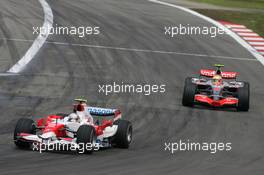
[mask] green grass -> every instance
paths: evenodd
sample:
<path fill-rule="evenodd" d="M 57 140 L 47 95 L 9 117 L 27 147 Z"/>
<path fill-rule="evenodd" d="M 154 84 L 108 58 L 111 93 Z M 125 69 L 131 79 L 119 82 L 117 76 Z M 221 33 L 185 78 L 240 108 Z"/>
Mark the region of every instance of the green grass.
<path fill-rule="evenodd" d="M 214 10 L 202 9 L 195 9 L 195 11 L 197 11 L 216 20 L 221 20 L 235 23 L 240 24 L 247 26 L 247 28 L 251 29 L 255 32 L 264 37 L 264 13 L 249 13 L 233 11 Z"/>
<path fill-rule="evenodd" d="M 260 9 L 264 9 L 264 0 L 190 0 L 193 1 L 207 3 L 222 6 L 229 7 L 246 8 Z"/>

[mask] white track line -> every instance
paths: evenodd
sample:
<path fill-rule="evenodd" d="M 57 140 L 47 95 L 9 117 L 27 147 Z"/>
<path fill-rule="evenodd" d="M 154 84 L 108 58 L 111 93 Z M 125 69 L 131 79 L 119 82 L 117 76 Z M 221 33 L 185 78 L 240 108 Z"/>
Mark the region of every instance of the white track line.
<path fill-rule="evenodd" d="M 264 46 L 264 42 L 250 42 L 248 43 L 255 46 L 259 45 Z"/>
<path fill-rule="evenodd" d="M 264 50 L 264 47 L 256 47 L 258 46 L 254 47 L 255 49 L 260 50 Z"/>
<path fill-rule="evenodd" d="M 250 32 L 252 33 L 239 32 L 236 33 L 240 36 L 250 37 L 253 36 L 260 36 L 258 34 L 254 33 Z"/>
<path fill-rule="evenodd" d="M 225 25 L 229 28 L 246 28 L 246 26 L 242 25 Z"/>
<path fill-rule="evenodd" d="M 246 49 L 260 62 L 264 65 L 264 57 L 250 45 L 236 34 L 228 28 L 220 23 L 212 19 L 197 12 L 187 8 L 179 6 L 173 4 L 160 1 L 156 0 L 147 0 L 154 3 L 161 4 L 167 6 L 176 8 L 192 14 L 205 20 L 220 28 L 221 28 L 226 31 L 225 32 L 239 43 Z M 246 28 L 245 26 L 241 25 L 228 25 L 226 26 L 237 28 Z"/>
<path fill-rule="evenodd" d="M 14 65 L 6 72 L 10 73 L 18 73 L 25 69 L 25 68 L 27 65 L 34 57 L 45 42 L 52 27 L 53 23 L 53 14 L 51 9 L 49 5 L 46 1 L 47 0 L 39 0 L 44 12 L 44 22 L 42 28 L 45 28 L 47 32 L 47 34 L 46 35 L 40 34 L 38 36 L 35 40 L 32 45 L 23 57 Z"/>
<path fill-rule="evenodd" d="M 2 77 L 7 76 L 16 76 L 20 74 L 10 73 L 0 73 L 1 78 Z"/>
<path fill-rule="evenodd" d="M 264 39 L 260 37 L 243 37 L 245 40 L 250 41 L 264 41 Z"/>
<path fill-rule="evenodd" d="M 232 31 L 239 32 L 254 32 L 252 30 L 248 29 L 240 29 L 235 28 L 231 29 Z"/>
<path fill-rule="evenodd" d="M 180 55 L 187 56 L 201 57 L 212 58 L 228 59 L 232 60 L 251 61 L 256 61 L 258 60 L 247 58 L 234 57 L 224 56 L 211 55 L 194 53 L 189 53 L 170 51 L 155 50 L 139 49 L 133 48 L 115 47 L 111 46 L 93 45 L 84 44 L 72 43 L 57 42 L 49 41 L 44 42 L 47 44 L 52 44 L 64 46 L 84 47 L 91 48 L 102 49 L 117 50 L 122 51 L 141 52 L 151 53 L 166 54 Z M 0 40 L 5 40 L 21 42 L 33 42 L 33 40 L 20 39 L 16 39 L 0 38 Z"/>

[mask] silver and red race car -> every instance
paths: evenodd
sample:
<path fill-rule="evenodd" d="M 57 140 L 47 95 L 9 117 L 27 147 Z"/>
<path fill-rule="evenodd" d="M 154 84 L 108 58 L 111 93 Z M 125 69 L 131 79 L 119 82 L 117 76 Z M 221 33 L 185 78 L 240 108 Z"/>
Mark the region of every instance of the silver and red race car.
<path fill-rule="evenodd" d="M 80 104 L 74 106 L 74 112 L 70 114 L 64 114 L 50 115 L 46 118 L 41 118 L 35 122 L 31 119 L 23 118 L 19 119 L 16 125 L 14 133 L 14 143 L 19 148 L 34 149 L 32 150 L 44 151 L 56 148 L 55 150 L 70 151 L 76 151 L 80 153 L 90 153 L 101 148 L 108 148 L 113 146 L 121 148 L 128 148 L 132 140 L 132 125 L 129 121 L 121 119 L 121 114 L 120 110 L 94 107 L 87 107 Z M 95 117 L 98 120 L 94 121 Z"/>
<path fill-rule="evenodd" d="M 189 77 L 185 79 L 185 83 L 182 101 L 183 106 L 187 106 L 192 107 L 197 104 L 208 105 L 214 107 L 231 107 L 235 108 L 239 111 L 249 111 L 250 91 L 250 86 L 248 82 L 238 81 L 236 80 L 238 72 L 225 72 L 220 69 L 225 66 L 220 64 L 215 64 L 216 70 L 204 69 L 200 70 L 200 74 L 199 78 Z"/>

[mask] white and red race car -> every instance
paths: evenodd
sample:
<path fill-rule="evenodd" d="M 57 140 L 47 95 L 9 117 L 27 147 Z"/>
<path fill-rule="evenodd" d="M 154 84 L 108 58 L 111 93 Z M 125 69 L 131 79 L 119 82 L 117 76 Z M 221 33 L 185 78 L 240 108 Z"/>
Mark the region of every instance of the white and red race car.
<path fill-rule="evenodd" d="M 14 133 L 14 142 L 17 147 L 44 151 L 56 148 L 56 150 L 61 150 L 65 151 L 65 149 L 79 152 L 80 153 L 90 153 L 101 148 L 108 148 L 114 146 L 121 148 L 128 148 L 132 140 L 132 126 L 131 122 L 121 119 L 121 114 L 120 110 L 94 107 L 84 107 L 82 111 L 75 111 L 71 115 L 64 114 L 50 115 L 46 118 L 41 118 L 35 122 L 31 119 L 23 118 L 19 119 L 16 125 Z M 99 118 L 96 122 L 91 121 L 89 117 L 91 116 Z"/>

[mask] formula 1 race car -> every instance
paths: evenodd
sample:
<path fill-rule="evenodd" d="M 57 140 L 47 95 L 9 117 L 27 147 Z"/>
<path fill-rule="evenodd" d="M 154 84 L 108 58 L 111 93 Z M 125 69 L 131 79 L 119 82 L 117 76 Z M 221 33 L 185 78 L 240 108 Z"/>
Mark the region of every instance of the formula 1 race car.
<path fill-rule="evenodd" d="M 82 106 L 80 108 L 75 106 L 73 114 L 64 114 L 50 115 L 46 118 L 41 118 L 35 122 L 31 119 L 23 118 L 19 119 L 16 125 L 14 133 L 14 143 L 18 148 L 22 148 L 38 150 L 42 149 L 43 151 L 47 150 L 51 147 L 57 150 L 61 150 L 65 151 L 65 148 L 76 151 L 80 153 L 90 153 L 101 148 L 108 148 L 113 146 L 121 148 L 128 148 L 132 140 L 132 125 L 129 121 L 121 119 L 121 110 Z M 99 119 L 95 122 L 89 120 L 89 116 L 94 118 L 96 117 Z M 105 119 L 109 117 L 113 119 Z"/>
<path fill-rule="evenodd" d="M 208 105 L 214 107 L 231 107 L 235 108 L 239 111 L 248 111 L 249 109 L 250 86 L 248 82 L 237 81 L 237 72 L 224 72 L 220 69 L 225 66 L 220 64 L 215 64 L 216 70 L 212 70 L 204 69 L 200 70 L 200 76 L 197 78 L 189 77 L 185 79 L 185 83 L 182 101 L 183 106 L 187 106 L 192 107 L 196 104 L 201 104 Z"/>

